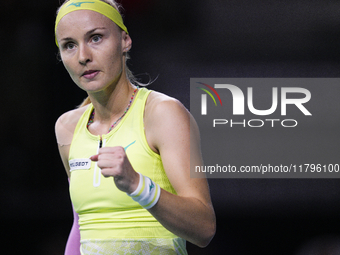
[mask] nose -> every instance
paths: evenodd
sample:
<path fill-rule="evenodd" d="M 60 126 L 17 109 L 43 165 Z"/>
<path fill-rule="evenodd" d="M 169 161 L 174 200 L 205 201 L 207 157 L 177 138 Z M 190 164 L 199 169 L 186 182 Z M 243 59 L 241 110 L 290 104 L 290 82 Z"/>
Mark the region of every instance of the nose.
<path fill-rule="evenodd" d="M 78 55 L 79 60 L 78 60 L 81 65 L 85 65 L 92 60 L 92 56 L 91 51 L 88 46 L 84 45 L 86 44 L 83 44 L 79 45 L 79 57 Z"/>

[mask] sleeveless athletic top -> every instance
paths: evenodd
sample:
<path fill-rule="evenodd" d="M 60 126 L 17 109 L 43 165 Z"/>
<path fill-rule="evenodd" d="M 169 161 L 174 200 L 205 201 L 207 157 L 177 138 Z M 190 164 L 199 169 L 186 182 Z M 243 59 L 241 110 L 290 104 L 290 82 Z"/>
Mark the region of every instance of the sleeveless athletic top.
<path fill-rule="evenodd" d="M 97 153 L 100 146 L 100 136 L 92 135 L 86 127 L 94 106 L 90 104 L 79 120 L 74 133 L 69 155 L 70 173 L 70 194 L 74 210 L 78 213 L 81 239 L 81 254 L 187 254 L 184 239 L 178 237 L 167 230 L 146 210 L 125 193 L 117 189 L 112 177 L 106 178 L 102 174 L 96 163 L 88 159 Z M 143 117 L 146 100 L 151 91 L 143 88 L 138 91 L 129 110 L 116 127 L 107 134 L 102 135 L 102 147 L 123 146 L 132 167 L 138 172 L 150 178 L 164 189 L 174 194 L 177 194 L 168 179 L 164 170 L 160 156 L 151 150 L 147 143 L 144 131 Z"/>

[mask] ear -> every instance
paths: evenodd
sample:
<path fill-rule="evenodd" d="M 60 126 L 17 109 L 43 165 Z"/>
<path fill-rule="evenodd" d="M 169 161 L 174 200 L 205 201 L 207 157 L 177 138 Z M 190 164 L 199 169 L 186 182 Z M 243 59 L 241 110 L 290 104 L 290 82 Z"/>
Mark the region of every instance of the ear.
<path fill-rule="evenodd" d="M 123 52 L 127 52 L 131 49 L 132 45 L 132 40 L 130 36 L 124 31 L 122 33 L 122 50 Z"/>

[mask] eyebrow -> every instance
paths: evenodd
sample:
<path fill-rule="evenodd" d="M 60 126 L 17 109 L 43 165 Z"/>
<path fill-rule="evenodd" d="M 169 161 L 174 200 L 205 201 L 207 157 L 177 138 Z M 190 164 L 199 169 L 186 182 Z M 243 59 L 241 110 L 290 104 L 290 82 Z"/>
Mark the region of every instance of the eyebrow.
<path fill-rule="evenodd" d="M 107 28 L 103 27 L 98 27 L 93 29 L 92 29 L 85 33 L 85 37 L 93 33 L 97 30 L 103 30 Z M 74 39 L 71 37 L 66 37 L 64 39 L 63 37 L 60 41 L 62 42 L 63 41 L 69 41 Z"/>

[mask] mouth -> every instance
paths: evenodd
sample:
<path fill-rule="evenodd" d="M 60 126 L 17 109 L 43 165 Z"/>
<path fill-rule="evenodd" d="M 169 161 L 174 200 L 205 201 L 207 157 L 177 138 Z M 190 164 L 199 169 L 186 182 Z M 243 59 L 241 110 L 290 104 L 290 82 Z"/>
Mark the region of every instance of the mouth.
<path fill-rule="evenodd" d="M 85 71 L 82 75 L 82 77 L 86 78 L 87 79 L 92 79 L 100 72 L 97 70 L 87 70 L 89 71 Z"/>

